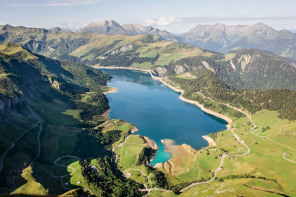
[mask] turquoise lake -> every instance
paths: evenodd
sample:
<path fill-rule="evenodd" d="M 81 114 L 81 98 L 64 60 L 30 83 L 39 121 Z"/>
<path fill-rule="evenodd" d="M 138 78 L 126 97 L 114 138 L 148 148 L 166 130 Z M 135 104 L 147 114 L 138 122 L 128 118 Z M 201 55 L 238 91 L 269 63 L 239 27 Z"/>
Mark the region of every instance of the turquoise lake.
<path fill-rule="evenodd" d="M 176 144 L 187 144 L 196 149 L 200 149 L 208 145 L 207 141 L 202 138 L 202 136 L 214 132 L 226 129 L 227 122 L 222 119 L 216 117 L 208 114 L 199 109 L 197 106 L 184 102 L 178 98 L 180 94 L 167 87 L 160 82 L 152 79 L 149 73 L 145 73 L 140 71 L 117 69 L 99 69 L 102 71 L 110 74 L 113 78 L 108 85 L 109 86 L 118 88 L 118 92 L 107 95 L 111 109 L 109 116 L 112 119 L 121 119 L 135 125 L 139 130 L 136 134 L 146 136 L 157 143 L 159 149 L 154 159 L 150 164 L 154 165 L 158 163 L 167 161 L 170 157 L 169 153 L 163 151 L 164 147 L 160 140 L 164 139 L 170 139 L 174 140 Z"/>

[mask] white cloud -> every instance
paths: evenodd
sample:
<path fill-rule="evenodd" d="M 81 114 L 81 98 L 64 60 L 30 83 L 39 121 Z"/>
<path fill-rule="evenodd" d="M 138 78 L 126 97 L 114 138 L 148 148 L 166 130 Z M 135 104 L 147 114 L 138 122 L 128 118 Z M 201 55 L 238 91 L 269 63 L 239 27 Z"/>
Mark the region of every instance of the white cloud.
<path fill-rule="evenodd" d="M 3 4 L 7 6 L 18 7 L 53 7 L 66 6 L 81 5 L 92 4 L 104 1 L 102 0 L 39 0 L 38 2 L 35 0 L 3 0 L 5 1 L 0 3 L 1 4 Z"/>
<path fill-rule="evenodd" d="M 177 18 L 170 16 L 168 17 L 161 17 L 157 19 L 145 19 L 144 23 L 145 25 L 154 26 L 167 26 L 173 23 L 178 22 L 182 19 L 178 18 Z"/>
<path fill-rule="evenodd" d="M 191 22 L 209 22 L 226 21 L 280 21 L 295 20 L 296 18 L 296 16 L 255 16 L 253 17 L 195 17 L 181 18 L 182 21 Z"/>
<path fill-rule="evenodd" d="M 145 19 L 143 23 L 146 25 L 157 26 L 166 26 L 178 23 L 210 23 L 224 21 L 251 21 L 249 22 L 256 21 L 281 21 L 296 20 L 296 16 L 264 16 L 244 17 L 175 17 L 169 16 L 171 17 L 162 17 L 154 19 L 152 18 Z"/>
<path fill-rule="evenodd" d="M 75 22 L 73 23 L 69 23 L 63 22 L 65 23 L 59 23 L 58 22 L 57 27 L 59 27 L 66 30 L 76 31 L 77 30 L 84 26 L 85 26 L 84 23 Z"/>
<path fill-rule="evenodd" d="M 228 25 L 249 25 L 257 23 L 262 22 L 270 26 L 279 30 L 282 29 L 295 29 L 295 24 L 296 16 L 268 16 L 236 17 L 214 17 L 216 16 L 210 17 L 173 17 L 169 16 L 171 17 L 151 18 L 145 19 L 142 23 L 145 25 L 149 25 L 172 32 L 176 33 L 180 33 L 185 32 L 194 27 L 200 24 L 211 24 L 220 23 Z"/>

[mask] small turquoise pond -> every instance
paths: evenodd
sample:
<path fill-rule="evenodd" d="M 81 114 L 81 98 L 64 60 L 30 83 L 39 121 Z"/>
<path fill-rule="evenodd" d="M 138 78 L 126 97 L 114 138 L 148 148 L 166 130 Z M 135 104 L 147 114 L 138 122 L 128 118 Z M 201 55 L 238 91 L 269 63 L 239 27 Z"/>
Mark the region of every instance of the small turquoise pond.
<path fill-rule="evenodd" d="M 158 163 L 167 161 L 170 157 L 170 153 L 164 152 L 164 147 L 160 140 L 165 139 L 170 139 L 174 140 L 176 144 L 187 144 L 196 149 L 200 149 L 208 145 L 207 141 L 202 138 L 202 136 L 214 132 L 226 129 L 227 122 L 221 119 L 204 112 L 194 105 L 186 103 L 179 99 L 179 93 L 175 92 L 158 81 L 153 80 L 149 73 L 145 73 L 140 71 L 116 69 L 99 69 L 102 71 L 110 74 L 113 78 L 108 85 L 117 88 L 118 92 L 107 95 L 111 109 L 110 114 L 110 118 L 115 119 L 122 119 L 135 125 L 139 130 L 136 134 L 148 137 L 156 142 L 159 147 L 159 149 L 154 159 L 150 164 L 154 165 Z"/>

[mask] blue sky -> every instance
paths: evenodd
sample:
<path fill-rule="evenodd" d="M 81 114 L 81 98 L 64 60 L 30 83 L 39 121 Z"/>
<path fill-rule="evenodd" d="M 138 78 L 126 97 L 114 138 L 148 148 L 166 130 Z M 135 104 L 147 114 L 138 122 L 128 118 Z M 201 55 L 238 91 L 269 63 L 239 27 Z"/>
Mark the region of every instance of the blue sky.
<path fill-rule="evenodd" d="M 130 23 L 148 25 L 178 33 L 186 31 L 199 24 L 210 24 L 221 23 L 230 25 L 243 24 L 253 24 L 258 22 L 262 22 L 277 29 L 296 29 L 296 0 L 148 0 L 52 0 L 0 0 L 0 24 L 10 24 L 15 26 L 22 25 L 22 26 L 51 28 L 56 26 L 76 29 L 85 26 L 91 22 L 109 19 L 114 19 L 122 25 Z"/>

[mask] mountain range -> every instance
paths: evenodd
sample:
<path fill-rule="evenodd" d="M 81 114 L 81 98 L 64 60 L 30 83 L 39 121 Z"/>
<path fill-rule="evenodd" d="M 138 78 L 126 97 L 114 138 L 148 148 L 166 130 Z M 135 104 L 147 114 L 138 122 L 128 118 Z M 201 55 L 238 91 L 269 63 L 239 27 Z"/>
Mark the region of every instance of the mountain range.
<path fill-rule="evenodd" d="M 262 23 L 258 23 L 253 25 L 243 25 L 229 26 L 221 24 L 209 25 L 199 25 L 185 33 L 179 35 L 179 42 L 190 44 L 201 47 L 206 49 L 218 51 L 224 53 L 237 49 L 250 48 L 255 48 L 263 50 L 267 50 L 272 52 L 280 56 L 287 58 L 296 58 L 296 34 L 292 33 L 287 30 L 278 31 Z"/>
<path fill-rule="evenodd" d="M 116 35 L 121 34 L 129 36 L 131 36 L 143 34 L 154 35 L 168 41 L 177 41 L 177 37 L 175 35 L 164 30 L 160 30 L 151 26 L 145 26 L 138 24 L 127 24 L 122 26 L 114 20 L 110 19 L 108 20 L 101 21 L 99 22 L 95 22 L 91 23 L 85 27 L 82 28 L 77 30 L 77 32 L 93 33 L 109 35 Z"/>
<path fill-rule="evenodd" d="M 181 74 L 195 69 L 204 68 L 210 70 L 221 78 L 226 83 L 237 89 L 267 89 L 274 88 L 295 89 L 296 79 L 296 69 L 294 63 L 271 53 L 257 49 L 244 49 L 232 51 L 225 55 L 221 53 L 206 50 L 190 45 L 180 44 L 170 41 L 166 41 L 157 36 L 149 35 L 142 35 L 128 36 L 120 34 L 111 36 L 102 34 L 79 32 L 73 32 L 62 30 L 57 28 L 48 30 L 40 28 L 15 27 L 8 25 L 0 26 L 0 44 L 10 42 L 22 45 L 26 49 L 34 53 L 40 54 L 50 58 L 75 62 L 80 62 L 92 66 L 112 66 L 131 67 L 143 69 L 150 69 L 158 76 L 164 77 L 173 74 Z M 113 28 L 109 28 L 110 32 L 114 32 Z"/>
<path fill-rule="evenodd" d="M 129 24 L 121 26 L 115 20 L 106 20 L 104 21 L 92 23 L 85 27 L 78 30 L 78 32 L 85 32 L 109 35 L 116 35 L 120 34 L 132 36 L 133 35 L 144 34 L 155 35 L 160 37 L 165 40 L 170 41 L 193 45 L 198 47 L 223 53 L 227 53 L 233 50 L 248 48 L 255 48 L 270 51 L 282 57 L 296 59 L 296 34 L 286 30 L 278 31 L 262 23 L 258 23 L 253 25 L 239 25 L 229 26 L 221 24 L 209 25 L 199 25 L 184 33 L 180 34 L 175 34 L 149 26 L 138 25 Z"/>

